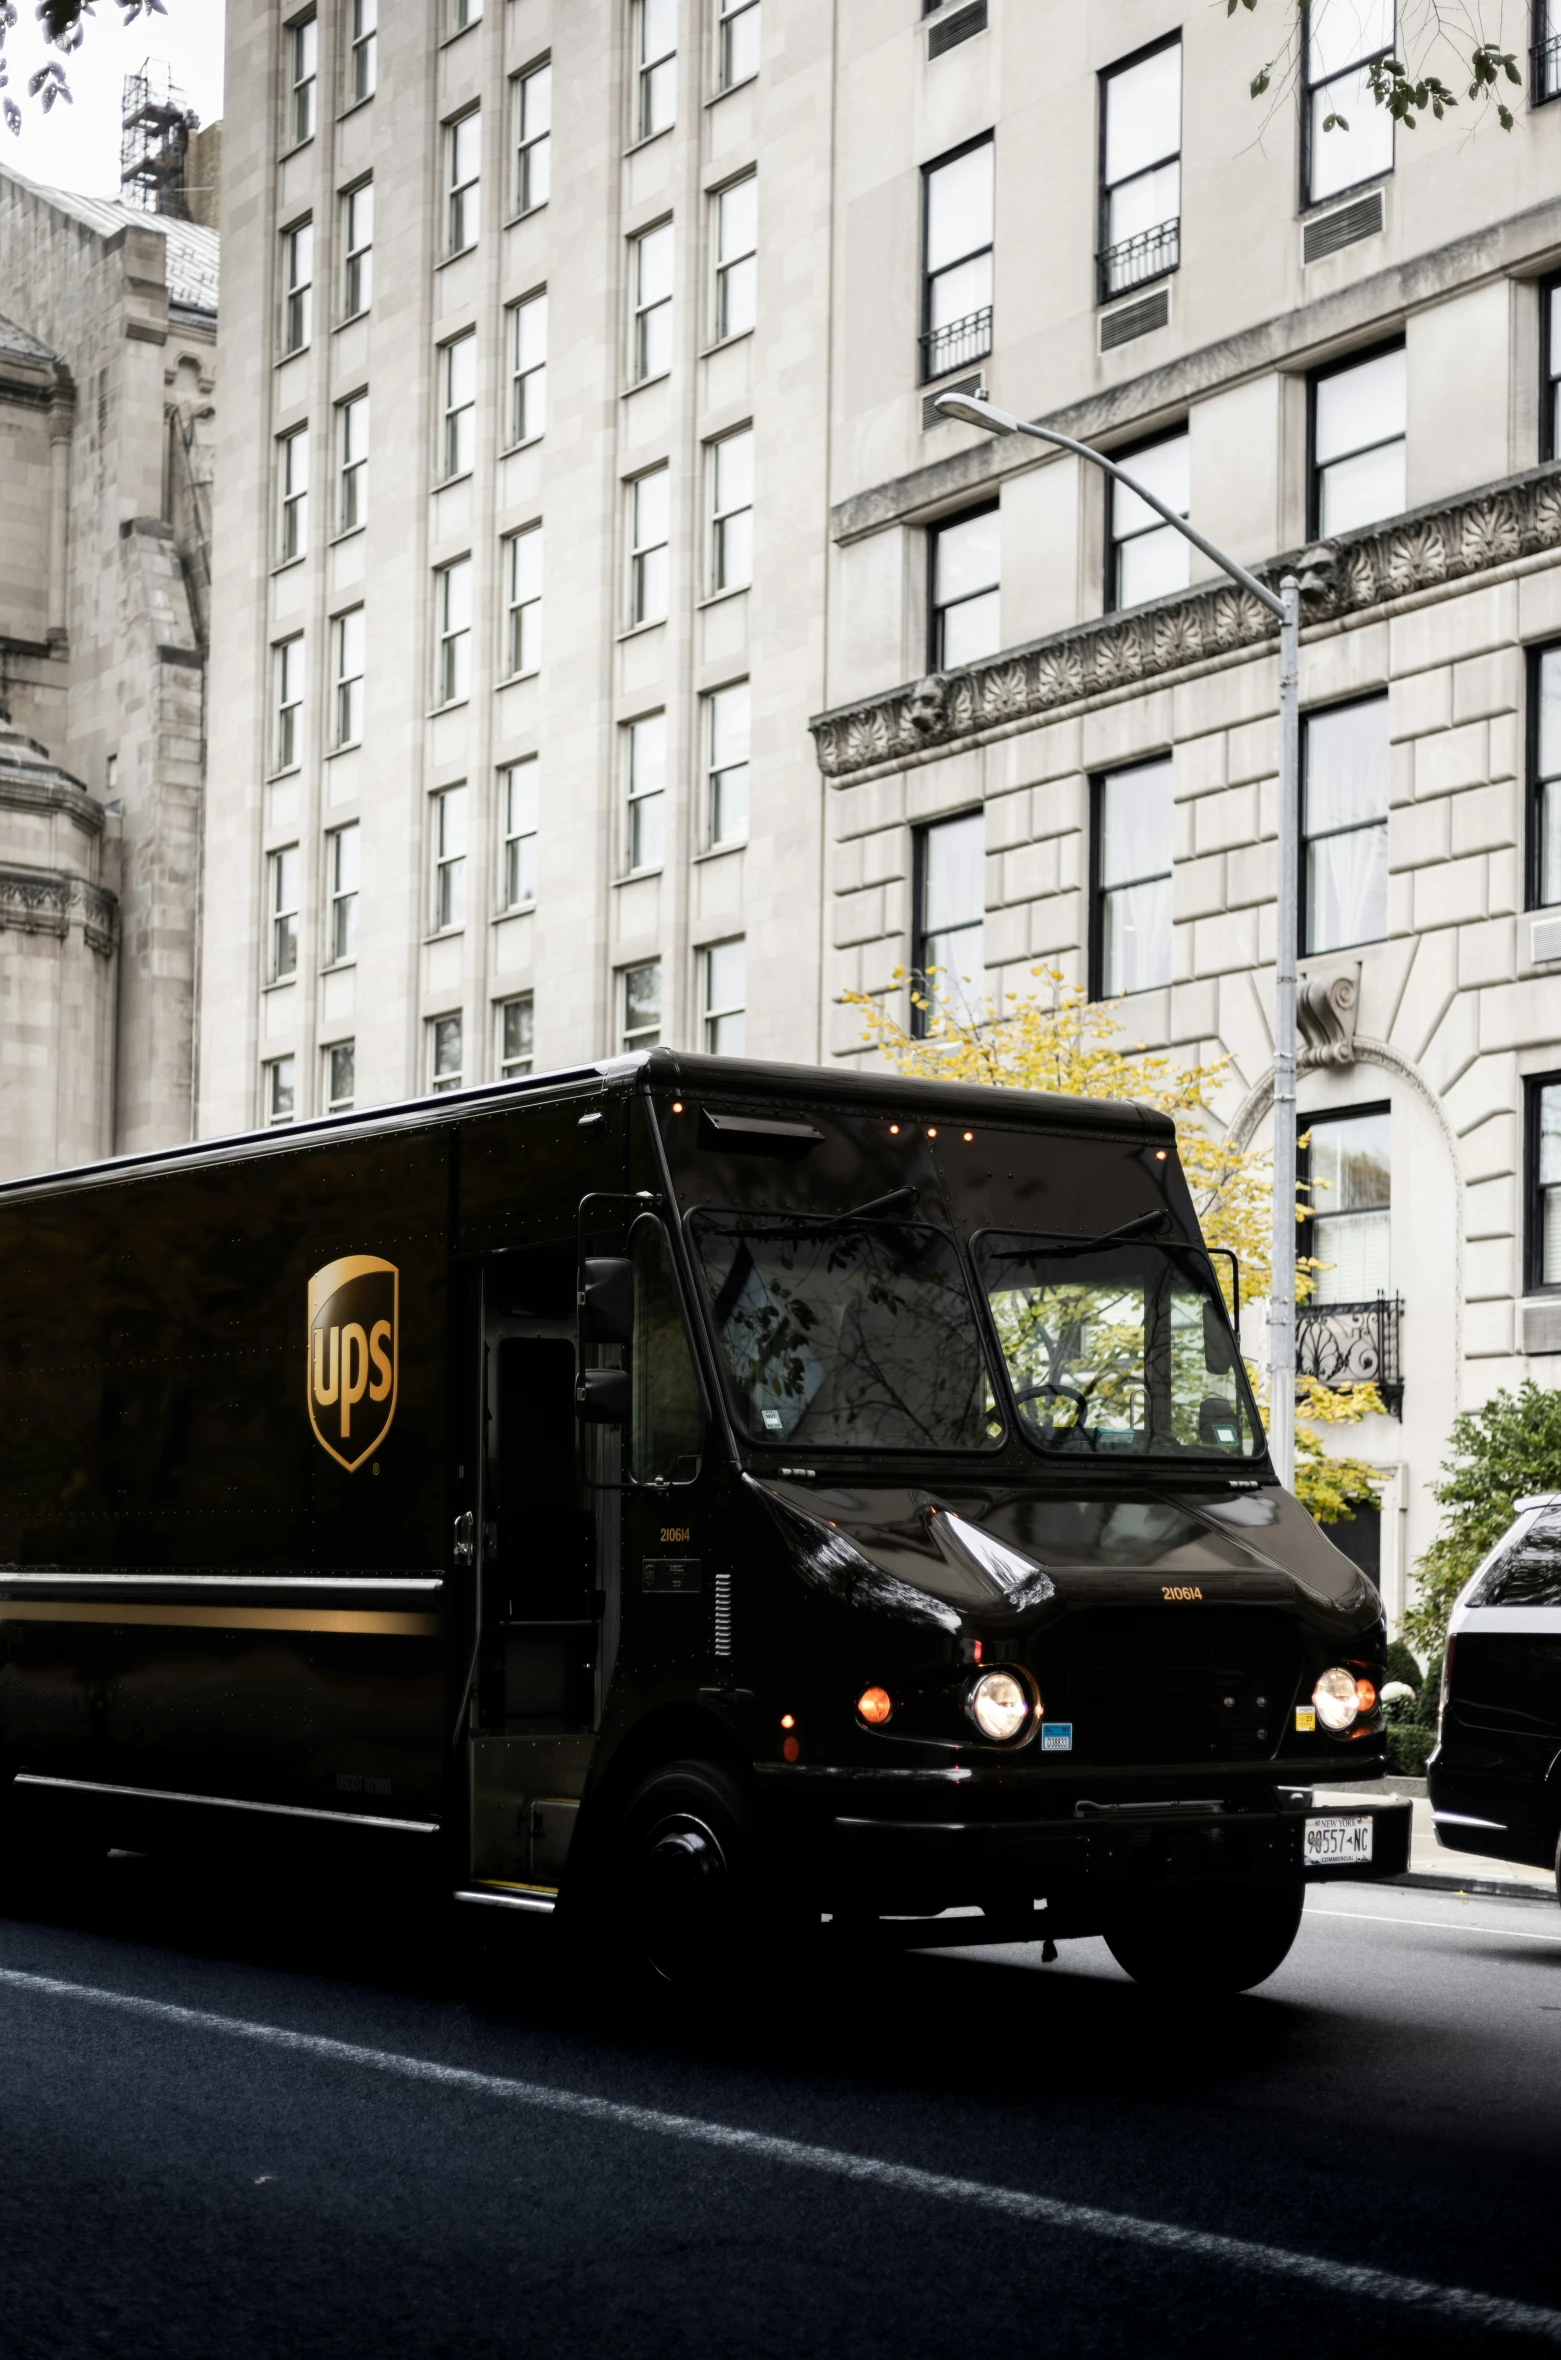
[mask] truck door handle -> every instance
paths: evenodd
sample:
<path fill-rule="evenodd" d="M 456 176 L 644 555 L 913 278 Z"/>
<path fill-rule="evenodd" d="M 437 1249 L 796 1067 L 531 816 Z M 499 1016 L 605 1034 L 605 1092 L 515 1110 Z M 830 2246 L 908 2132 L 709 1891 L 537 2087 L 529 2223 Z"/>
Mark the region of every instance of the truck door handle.
<path fill-rule="evenodd" d="M 455 1563 L 459 1566 L 471 1565 L 475 1555 L 474 1530 L 474 1517 L 472 1511 L 465 1511 L 455 1519 L 453 1553 Z"/>

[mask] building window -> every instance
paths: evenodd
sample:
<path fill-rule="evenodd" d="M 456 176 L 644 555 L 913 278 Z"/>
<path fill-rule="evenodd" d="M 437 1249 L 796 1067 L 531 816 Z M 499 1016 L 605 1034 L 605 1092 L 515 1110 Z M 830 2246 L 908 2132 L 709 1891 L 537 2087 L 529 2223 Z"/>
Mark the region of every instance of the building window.
<path fill-rule="evenodd" d="M 672 361 L 672 303 L 674 256 L 674 233 L 672 223 L 664 223 L 633 240 L 634 310 L 632 332 L 632 382 L 637 384 L 669 372 Z"/>
<path fill-rule="evenodd" d="M 369 309 L 372 298 L 373 258 L 373 183 L 365 182 L 344 195 L 342 206 L 343 258 L 343 317 L 352 319 Z"/>
<path fill-rule="evenodd" d="M 447 126 L 447 197 L 446 254 L 452 256 L 475 245 L 479 225 L 481 112 L 473 110 Z"/>
<path fill-rule="evenodd" d="M 440 355 L 441 413 L 441 435 L 440 458 L 441 481 L 447 482 L 471 472 L 474 460 L 477 345 L 475 331 L 470 331 L 443 347 Z"/>
<path fill-rule="evenodd" d="M 337 517 L 338 531 L 344 533 L 358 529 L 366 522 L 367 494 L 367 473 L 370 419 L 370 396 L 365 392 L 338 405 L 338 480 Z"/>
<path fill-rule="evenodd" d="M 717 79 L 718 90 L 724 92 L 757 75 L 759 69 L 761 15 L 760 0 L 719 0 Z"/>
<path fill-rule="evenodd" d="M 452 37 L 480 21 L 482 14 L 482 0 L 451 0 L 450 12 Z"/>
<path fill-rule="evenodd" d="M 757 177 L 751 175 L 719 193 L 715 201 L 715 249 L 716 253 L 715 340 L 724 341 L 753 330 L 756 312 Z"/>
<path fill-rule="evenodd" d="M 994 206 L 994 146 L 991 135 L 924 169 L 924 268 L 921 355 L 924 382 L 985 356 L 992 348 Z"/>
<path fill-rule="evenodd" d="M 708 841 L 712 849 L 745 841 L 748 833 L 751 702 L 749 682 L 742 681 L 711 693 L 706 701 Z"/>
<path fill-rule="evenodd" d="M 1181 47 L 1179 34 L 1149 53 L 1108 71 L 1101 78 L 1098 302 L 1103 302 L 1180 267 L 1180 169 Z"/>
<path fill-rule="evenodd" d="M 1124 609 L 1188 587 L 1190 575 L 1188 541 L 1133 492 L 1109 477 L 1107 481 L 1109 528 L 1107 609 Z M 1187 515 L 1189 504 L 1189 437 L 1186 428 L 1139 449 L 1111 454 L 1118 464 L 1181 516 Z"/>
<path fill-rule="evenodd" d="M 429 1086 L 432 1094 L 446 1094 L 460 1089 L 462 1085 L 463 1053 L 463 1018 L 458 1012 L 430 1019 L 427 1028 L 429 1047 Z"/>
<path fill-rule="evenodd" d="M 702 1014 L 703 1046 L 709 1054 L 741 1056 L 745 1049 L 746 989 L 746 942 L 742 937 L 707 948 L 702 955 L 704 1008 Z"/>
<path fill-rule="evenodd" d="M 665 465 L 635 479 L 630 486 L 630 537 L 631 543 L 630 618 L 633 625 L 663 620 L 667 612 L 669 505 L 668 470 Z"/>
<path fill-rule="evenodd" d="M 509 306 L 511 325 L 509 343 L 511 373 L 509 419 L 511 444 L 518 445 L 539 438 L 546 427 L 548 297 L 542 292 Z"/>
<path fill-rule="evenodd" d="M 929 669 L 941 671 L 988 657 L 1001 647 L 1000 592 L 1000 511 L 995 504 L 933 528 L 930 533 L 930 630 Z"/>
<path fill-rule="evenodd" d="M 1169 758 L 1102 775 L 1094 784 L 1094 904 L 1091 949 L 1091 994 L 1096 999 L 1113 998 L 1168 985 L 1172 974 L 1172 900 L 1173 774 Z"/>
<path fill-rule="evenodd" d="M 299 848 L 292 844 L 268 855 L 269 979 L 273 983 L 291 978 L 297 970 L 299 895 Z"/>
<path fill-rule="evenodd" d="M 1390 1290 L 1390 1110 L 1380 1107 L 1336 1115 L 1302 1117 L 1302 1130 L 1307 1139 L 1301 1178 L 1310 1184 L 1309 1209 L 1301 1250 L 1322 1266 L 1314 1272 L 1312 1300 L 1320 1304 L 1365 1303 Z"/>
<path fill-rule="evenodd" d="M 433 805 L 434 867 L 433 923 L 435 932 L 444 932 L 464 927 L 466 912 L 467 788 L 460 784 L 436 793 L 431 799 Z"/>
<path fill-rule="evenodd" d="M 373 95 L 377 86 L 377 0 L 351 0 L 348 83 L 350 104 L 360 103 Z"/>
<path fill-rule="evenodd" d="M 537 889 L 539 764 L 535 756 L 509 765 L 501 773 L 503 824 L 503 895 L 505 909 L 525 908 L 535 902 Z"/>
<path fill-rule="evenodd" d="M 515 165 L 514 210 L 520 216 L 547 204 L 550 191 L 551 65 L 544 64 L 517 77 L 515 85 Z"/>
<path fill-rule="evenodd" d="M 711 587 L 713 593 L 746 587 L 753 581 L 753 430 L 747 427 L 712 444 L 709 477 L 712 507 L 711 528 Z"/>
<path fill-rule="evenodd" d="M 301 634 L 279 644 L 273 649 L 275 701 L 274 769 L 279 772 L 297 767 L 301 758 L 301 724 L 304 670 L 304 644 Z"/>
<path fill-rule="evenodd" d="M 663 860 L 666 769 L 666 715 L 660 712 L 629 724 L 625 733 L 627 744 L 627 824 L 626 867 L 631 872 L 659 866 Z"/>
<path fill-rule="evenodd" d="M 962 1018 L 980 1013 L 984 989 L 985 831 L 983 813 L 977 812 L 918 830 L 915 849 L 916 919 L 912 962 L 915 999 L 932 1005 L 912 1005 L 913 1030 L 924 1035 L 939 1006 Z"/>
<path fill-rule="evenodd" d="M 1561 457 L 1561 279 L 1544 282 L 1540 289 L 1541 387 L 1540 393 L 1539 458 L 1542 463 Z"/>
<path fill-rule="evenodd" d="M 358 606 L 337 617 L 333 626 L 334 652 L 334 744 L 338 749 L 359 743 L 363 735 L 365 650 L 364 607 Z"/>
<path fill-rule="evenodd" d="M 1526 1147 L 1529 1177 L 1527 1232 L 1527 1286 L 1532 1289 L 1561 1287 L 1561 1078 L 1553 1076 L 1529 1081 L 1526 1093 Z"/>
<path fill-rule="evenodd" d="M 635 138 L 643 140 L 670 128 L 675 119 L 677 0 L 637 0 Z"/>
<path fill-rule="evenodd" d="M 294 1120 L 296 1059 L 289 1055 L 268 1062 L 263 1069 L 263 1120 L 269 1126 L 285 1124 Z"/>
<path fill-rule="evenodd" d="M 1529 907 L 1551 907 L 1561 904 L 1561 646 L 1530 651 L 1528 739 L 1529 802 Z"/>
<path fill-rule="evenodd" d="M 661 962 L 653 960 L 624 969 L 621 975 L 621 1047 L 624 1052 L 643 1051 L 658 1045 L 661 1039 Z"/>
<path fill-rule="evenodd" d="M 1400 344 L 1316 374 L 1310 383 L 1312 436 L 1311 497 L 1313 536 L 1328 536 L 1399 514 L 1406 502 L 1406 349 Z"/>
<path fill-rule="evenodd" d="M 1556 0 L 1536 0 L 1533 15 L 1533 41 L 1531 50 L 1530 101 L 1537 106 L 1561 95 L 1561 7 Z"/>
<path fill-rule="evenodd" d="M 307 220 L 284 232 L 282 237 L 284 297 L 283 354 L 290 354 L 306 347 L 311 340 L 313 233 L 312 221 Z"/>
<path fill-rule="evenodd" d="M 317 50 L 317 19 L 312 14 L 288 26 L 287 33 L 289 76 L 287 141 L 290 146 L 300 145 L 314 137 L 316 118 Z"/>
<path fill-rule="evenodd" d="M 307 548 L 307 515 L 309 480 L 309 433 L 307 428 L 300 428 L 281 438 L 279 445 L 279 560 L 286 563 L 303 556 Z"/>
<path fill-rule="evenodd" d="M 1394 42 L 1394 0 L 1316 0 L 1303 16 L 1304 60 L 1303 125 L 1303 204 L 1315 204 L 1393 170 L 1394 130 L 1391 114 L 1375 102 L 1369 83 L 1370 64 L 1392 53 Z"/>
<path fill-rule="evenodd" d="M 471 596 L 471 561 L 467 557 L 438 570 L 435 577 L 438 645 L 437 668 L 437 703 L 442 706 L 465 700 L 470 692 Z"/>
<path fill-rule="evenodd" d="M 509 537 L 506 543 L 506 666 L 509 677 L 536 672 L 541 655 L 543 534 L 540 524 Z"/>
<path fill-rule="evenodd" d="M 499 1065 L 501 1078 L 507 1080 L 530 1074 L 533 1070 L 534 1046 L 534 999 L 532 993 L 525 993 L 502 1003 L 499 1010 Z"/>
<path fill-rule="evenodd" d="M 330 831 L 326 837 L 327 933 L 327 963 L 333 965 L 354 961 L 357 951 L 359 876 L 359 826 L 354 823 Z"/>
<path fill-rule="evenodd" d="M 352 1110 L 355 1097 L 355 1042 L 349 1040 L 330 1044 L 323 1053 L 325 1102 L 327 1114 L 337 1114 Z"/>
<path fill-rule="evenodd" d="M 1378 696 L 1303 717 L 1303 952 L 1318 953 L 1383 939 L 1387 930 L 1389 759 L 1388 699 Z"/>

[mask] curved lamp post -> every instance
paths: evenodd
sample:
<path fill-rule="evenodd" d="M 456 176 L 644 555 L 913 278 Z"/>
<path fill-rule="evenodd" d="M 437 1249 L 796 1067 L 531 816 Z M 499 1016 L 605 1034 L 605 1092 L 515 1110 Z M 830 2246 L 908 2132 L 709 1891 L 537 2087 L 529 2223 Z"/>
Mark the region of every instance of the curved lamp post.
<path fill-rule="evenodd" d="M 1298 675 L 1299 585 L 1293 574 L 1283 577 L 1278 595 L 1104 454 L 1057 431 L 1022 420 L 973 395 L 950 393 L 937 397 L 934 406 L 941 415 L 999 434 L 1020 434 L 1073 453 L 1122 484 L 1277 617 L 1280 625 L 1280 756 L 1278 838 L 1279 847 L 1274 1033 L 1272 1274 L 1270 1312 L 1269 1448 L 1280 1481 L 1289 1489 L 1294 1479 L 1295 1366 L 1296 1016 L 1299 888 L 1299 754 Z"/>

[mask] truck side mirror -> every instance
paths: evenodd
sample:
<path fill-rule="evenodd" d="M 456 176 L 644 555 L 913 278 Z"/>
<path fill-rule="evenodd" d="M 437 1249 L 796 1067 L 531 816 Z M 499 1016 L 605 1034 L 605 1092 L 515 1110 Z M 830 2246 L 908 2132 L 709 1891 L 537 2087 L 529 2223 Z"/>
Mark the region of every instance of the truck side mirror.
<path fill-rule="evenodd" d="M 622 1426 L 630 1422 L 632 1411 L 632 1380 L 628 1370 L 612 1368 L 587 1368 L 581 1372 L 576 1393 L 576 1414 L 583 1423 Z"/>
<path fill-rule="evenodd" d="M 578 1293 L 579 1339 L 582 1345 L 613 1345 L 631 1342 L 634 1317 L 634 1276 L 632 1263 L 626 1256 L 587 1257 L 582 1261 Z"/>
<path fill-rule="evenodd" d="M 1230 1372 L 1234 1364 L 1231 1340 L 1216 1305 L 1205 1298 L 1202 1308 L 1203 1334 L 1203 1353 L 1205 1368 L 1209 1375 L 1224 1375 Z"/>

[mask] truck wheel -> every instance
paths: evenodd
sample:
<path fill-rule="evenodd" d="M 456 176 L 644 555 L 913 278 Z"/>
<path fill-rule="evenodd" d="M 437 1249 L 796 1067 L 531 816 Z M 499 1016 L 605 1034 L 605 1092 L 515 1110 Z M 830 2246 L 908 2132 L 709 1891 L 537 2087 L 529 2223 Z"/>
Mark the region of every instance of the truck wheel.
<path fill-rule="evenodd" d="M 693 1997 L 715 1985 L 744 1942 L 752 1921 L 755 1841 L 750 1808 L 736 1780 L 718 1764 L 685 1759 L 656 1769 L 640 1784 L 625 1813 L 621 1833 L 622 1901 L 627 1933 L 653 1984 Z"/>
<path fill-rule="evenodd" d="M 1305 1890 L 1300 1882 L 1279 1888 L 1231 1892 L 1179 1893 L 1139 1903 L 1105 1929 L 1105 1939 L 1118 1965 L 1145 1988 L 1187 1995 L 1242 1992 L 1268 1979 L 1284 1961 L 1299 1930 Z"/>

